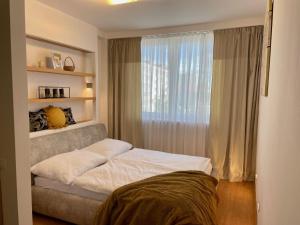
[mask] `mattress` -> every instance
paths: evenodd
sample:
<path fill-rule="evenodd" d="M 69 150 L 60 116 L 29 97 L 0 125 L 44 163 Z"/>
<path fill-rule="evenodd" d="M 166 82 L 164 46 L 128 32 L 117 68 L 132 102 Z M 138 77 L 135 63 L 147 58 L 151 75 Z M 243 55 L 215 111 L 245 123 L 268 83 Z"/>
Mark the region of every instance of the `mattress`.
<path fill-rule="evenodd" d="M 181 155 L 149 150 L 135 148 L 112 159 L 105 164 L 93 169 L 78 177 L 73 182 L 73 184 L 78 187 L 94 192 L 104 193 L 109 194 L 118 188 L 125 185 L 157 175 L 169 173 L 177 171 L 195 170 L 204 172 L 210 175 L 212 168 L 210 159 L 201 157 Z"/>
<path fill-rule="evenodd" d="M 95 192 L 84 189 L 77 186 L 64 184 L 58 181 L 53 180 L 37 176 L 37 177 L 34 178 L 34 184 L 35 186 L 58 191 L 66 193 L 71 194 L 77 195 L 82 197 L 99 201 L 104 201 L 108 196 L 108 194 L 99 192 Z"/>

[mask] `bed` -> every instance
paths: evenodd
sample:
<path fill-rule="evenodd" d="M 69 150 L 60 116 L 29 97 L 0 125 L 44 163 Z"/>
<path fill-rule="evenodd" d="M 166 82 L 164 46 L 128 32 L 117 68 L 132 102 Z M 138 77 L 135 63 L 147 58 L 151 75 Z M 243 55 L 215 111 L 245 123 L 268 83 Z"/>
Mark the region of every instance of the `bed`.
<path fill-rule="evenodd" d="M 82 175 L 75 178 L 72 184 L 65 184 L 59 181 L 37 176 L 33 177 L 32 182 L 32 191 L 33 211 L 45 215 L 81 225 L 92 225 L 97 214 L 100 205 L 117 189 L 125 185 L 163 174 L 171 173 L 180 170 L 197 170 L 210 174 L 212 169 L 210 160 L 206 158 L 178 155 L 143 149 L 134 148 L 112 158 L 102 165 L 89 170 Z M 98 123 L 87 126 L 48 135 L 31 138 L 31 164 L 34 165 L 46 159 L 59 154 L 73 151 L 75 149 L 81 149 L 105 139 L 107 136 L 106 130 L 104 125 Z"/>

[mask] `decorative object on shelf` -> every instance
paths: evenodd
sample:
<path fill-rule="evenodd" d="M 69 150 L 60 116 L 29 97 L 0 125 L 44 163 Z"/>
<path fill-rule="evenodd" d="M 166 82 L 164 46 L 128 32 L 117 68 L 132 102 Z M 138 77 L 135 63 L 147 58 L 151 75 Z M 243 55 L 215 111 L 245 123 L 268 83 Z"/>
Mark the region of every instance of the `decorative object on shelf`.
<path fill-rule="evenodd" d="M 53 56 L 51 57 L 46 57 L 46 67 L 52 69 L 62 69 L 62 65 L 61 54 L 57 53 L 53 53 Z"/>
<path fill-rule="evenodd" d="M 38 63 L 38 68 L 44 68 L 45 66 L 45 61 L 41 60 L 39 60 Z"/>
<path fill-rule="evenodd" d="M 52 57 L 46 57 L 46 67 L 50 69 L 54 69 L 54 66 Z"/>
<path fill-rule="evenodd" d="M 68 57 L 65 58 L 64 63 L 63 70 L 67 71 L 71 71 L 71 72 L 75 71 L 75 64 L 72 58 L 68 56 Z M 69 58 L 69 62 L 73 65 L 67 65 L 67 61 Z"/>
<path fill-rule="evenodd" d="M 86 77 L 85 80 L 86 84 L 86 88 L 93 88 L 93 78 L 91 77 Z"/>
<path fill-rule="evenodd" d="M 70 98 L 70 87 L 59 87 L 43 86 L 39 86 L 38 89 L 38 98 L 41 99 L 58 98 Z M 67 96 L 65 95 L 68 94 Z"/>
<path fill-rule="evenodd" d="M 53 61 L 54 69 L 62 69 L 62 59 L 61 54 L 57 53 L 53 53 L 53 56 L 52 57 Z"/>
<path fill-rule="evenodd" d="M 44 98 L 51 98 L 51 93 L 49 88 L 45 88 L 44 90 L 44 94 L 45 92 Z M 41 94 L 40 96 L 39 94 L 39 98 L 41 98 Z M 40 90 L 39 93 L 40 94 Z"/>
<path fill-rule="evenodd" d="M 273 13 L 273 0 L 268 0 L 267 7 L 267 9 L 265 17 L 264 36 L 263 45 L 262 66 L 261 71 L 262 75 L 261 76 L 261 95 L 266 96 L 268 96 L 269 80 L 270 61 L 271 53 L 271 45 L 272 33 Z"/>
<path fill-rule="evenodd" d="M 64 98 L 65 97 L 64 93 L 64 89 L 62 88 L 60 88 L 59 91 L 59 96 L 60 98 Z"/>
<path fill-rule="evenodd" d="M 29 112 L 29 116 L 30 132 L 41 131 L 39 130 L 44 130 L 48 129 L 48 125 L 47 118 L 45 111 L 42 109 L 39 110 L 35 112 Z"/>
<path fill-rule="evenodd" d="M 53 98 L 59 98 L 58 89 L 55 88 L 51 91 L 53 91 Z"/>

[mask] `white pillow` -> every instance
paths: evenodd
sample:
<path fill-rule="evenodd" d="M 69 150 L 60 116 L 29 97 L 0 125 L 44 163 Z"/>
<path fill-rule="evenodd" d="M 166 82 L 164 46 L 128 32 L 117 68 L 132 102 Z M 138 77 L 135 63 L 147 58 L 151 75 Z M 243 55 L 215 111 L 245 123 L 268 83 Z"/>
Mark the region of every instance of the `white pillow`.
<path fill-rule="evenodd" d="M 132 148 L 132 145 L 129 143 L 123 141 L 112 139 L 107 138 L 103 140 L 95 143 L 81 150 L 85 150 L 93 152 L 105 157 L 108 159 L 110 159 L 117 155 L 121 154 L 128 151 Z"/>
<path fill-rule="evenodd" d="M 74 150 L 74 151 L 61 154 L 52 157 L 40 162 L 35 165 L 31 167 L 31 172 L 36 175 L 50 179 L 56 180 L 66 184 L 70 184 L 76 177 L 81 175 L 87 171 L 96 167 L 106 162 L 107 160 L 106 158 L 98 154 L 91 152 L 79 150 Z"/>

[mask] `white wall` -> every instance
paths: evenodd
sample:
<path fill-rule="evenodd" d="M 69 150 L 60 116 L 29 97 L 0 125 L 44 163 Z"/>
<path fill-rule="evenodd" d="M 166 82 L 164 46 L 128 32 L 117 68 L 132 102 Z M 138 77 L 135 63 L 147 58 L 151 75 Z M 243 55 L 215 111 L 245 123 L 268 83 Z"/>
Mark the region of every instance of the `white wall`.
<path fill-rule="evenodd" d="M 73 60 L 77 71 L 94 73 L 94 60 L 93 58 L 94 54 L 90 53 L 85 53 L 81 51 L 63 47 L 48 43 L 27 38 L 26 46 L 27 66 L 37 66 L 38 62 L 42 61 L 45 67 L 46 61 L 46 57 L 52 57 L 53 52 L 61 54 L 63 60 L 69 55 Z M 86 88 L 85 78 L 77 76 L 65 76 L 54 74 L 31 72 L 27 72 L 28 88 L 28 98 L 38 98 L 38 86 L 70 87 L 70 95 L 73 97 L 90 97 L 95 95 L 94 90 Z M 29 103 L 29 111 L 35 111 L 48 106 L 49 104 L 64 108 L 71 107 L 75 121 L 94 120 L 94 105 L 92 101 L 73 101 L 75 102 L 55 103 Z"/>
<path fill-rule="evenodd" d="M 221 29 L 226 29 L 240 27 L 244 27 L 258 25 L 263 25 L 264 23 L 264 17 L 262 16 L 257 16 L 259 17 L 244 18 L 242 19 L 225 21 L 210 23 L 203 23 L 188 25 L 168 27 L 159 28 L 155 29 L 146 29 L 134 30 L 110 32 L 102 33 L 104 32 L 99 32 L 99 36 L 104 36 L 109 39 L 116 38 L 133 37 L 149 35 L 153 35 L 184 32 L 199 31 L 203 31 Z"/>
<path fill-rule="evenodd" d="M 27 39 L 27 65 L 32 66 L 36 66 L 39 60 L 44 60 L 46 56 L 51 56 L 52 52 L 57 52 L 61 54 L 63 59 L 66 56 L 71 56 L 75 61 L 77 71 L 90 72 L 95 72 L 96 76 L 94 80 L 93 90 L 87 89 L 83 78 L 39 73 L 28 73 L 28 93 L 30 98 L 37 97 L 37 90 L 38 86 L 62 86 L 71 87 L 71 93 L 72 97 L 96 95 L 97 100 L 94 105 L 91 101 L 64 103 L 56 103 L 52 105 L 63 107 L 71 107 L 73 111 L 74 116 L 77 121 L 93 119 L 100 120 L 100 113 L 99 92 L 98 90 L 101 83 L 98 77 L 98 29 L 95 27 L 66 14 L 56 9 L 50 7 L 35 0 L 25 0 L 26 30 L 26 34 L 55 42 L 64 44 L 92 52 L 94 57 L 90 57 L 80 51 L 70 49 L 30 39 Z M 50 104 L 31 104 L 29 106 L 29 110 L 33 111 L 44 107 Z"/>
<path fill-rule="evenodd" d="M 257 160 L 257 200 L 260 205 L 260 211 L 258 215 L 258 225 L 300 225 L 300 215 L 299 211 L 300 205 L 300 105 L 300 11 L 300 0 L 275 0 L 274 5 L 274 20 L 272 45 L 270 79 L 269 86 L 269 97 L 261 97 L 259 121 L 258 153 Z"/>
<path fill-rule="evenodd" d="M 1 107 L 0 114 L 1 123 L 0 128 L 0 141 L 1 145 L 0 156 L 0 168 L 2 197 L 4 218 L 4 225 L 32 225 L 31 196 L 31 189 L 29 159 L 28 115 L 27 108 L 27 91 L 25 67 L 25 46 L 24 1 L 6 0 L 2 0 L 0 9 L 1 19 L 0 23 L 2 31 L 1 40 L 1 48 L 0 75 L 1 79 L 0 86 L 0 103 Z"/>
<path fill-rule="evenodd" d="M 99 61 L 99 93 L 98 95 L 100 99 L 99 98 L 100 106 L 100 113 L 99 111 L 100 117 L 100 122 L 104 123 L 108 128 L 108 40 L 104 38 L 99 37 L 98 41 Z"/>
<path fill-rule="evenodd" d="M 62 12 L 50 7 L 35 0 L 25 0 L 26 29 L 26 34 L 40 37 L 54 41 L 71 45 L 72 46 L 84 49 L 95 52 L 97 48 L 97 28 L 82 21 L 63 13 Z M 72 7 L 71 3 L 69 7 Z"/>

